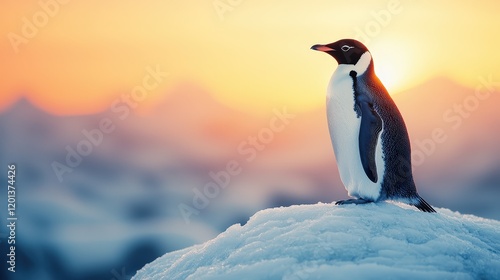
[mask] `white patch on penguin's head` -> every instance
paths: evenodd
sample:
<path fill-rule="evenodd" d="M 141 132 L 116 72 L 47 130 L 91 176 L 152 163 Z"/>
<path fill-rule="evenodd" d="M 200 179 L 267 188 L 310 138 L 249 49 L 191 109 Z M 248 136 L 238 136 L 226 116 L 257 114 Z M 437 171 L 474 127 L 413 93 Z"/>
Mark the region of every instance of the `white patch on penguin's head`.
<path fill-rule="evenodd" d="M 368 51 L 363 54 L 355 65 L 354 64 L 353 70 L 356 71 L 357 75 L 361 75 L 367 70 L 369 66 L 372 61 L 371 53 Z"/>

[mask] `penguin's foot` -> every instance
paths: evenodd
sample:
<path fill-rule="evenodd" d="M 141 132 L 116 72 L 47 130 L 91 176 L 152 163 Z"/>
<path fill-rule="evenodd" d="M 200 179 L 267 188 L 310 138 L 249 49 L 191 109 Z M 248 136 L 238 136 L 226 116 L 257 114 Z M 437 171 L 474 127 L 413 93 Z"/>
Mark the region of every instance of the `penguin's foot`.
<path fill-rule="evenodd" d="M 360 198 L 357 199 L 353 199 L 341 200 L 336 202 L 335 205 L 355 204 L 364 204 L 373 202 L 374 201 L 367 200 Z"/>

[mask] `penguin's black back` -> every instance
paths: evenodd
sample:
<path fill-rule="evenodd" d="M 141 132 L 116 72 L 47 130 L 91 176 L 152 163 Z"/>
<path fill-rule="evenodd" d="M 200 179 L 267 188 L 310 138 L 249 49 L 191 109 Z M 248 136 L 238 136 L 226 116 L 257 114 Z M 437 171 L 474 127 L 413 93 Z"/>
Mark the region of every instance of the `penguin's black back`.
<path fill-rule="evenodd" d="M 383 128 L 381 138 L 383 155 L 385 164 L 385 172 L 382 176 L 380 200 L 401 198 L 406 199 L 416 199 L 420 198 L 417 193 L 412 173 L 411 164 L 411 149 L 407 129 L 401 114 L 396 105 L 383 85 L 375 74 L 374 69 L 373 62 L 371 62 L 367 70 L 361 75 L 357 76 L 357 90 L 367 93 L 371 96 L 375 111 L 381 117 L 383 124 Z"/>

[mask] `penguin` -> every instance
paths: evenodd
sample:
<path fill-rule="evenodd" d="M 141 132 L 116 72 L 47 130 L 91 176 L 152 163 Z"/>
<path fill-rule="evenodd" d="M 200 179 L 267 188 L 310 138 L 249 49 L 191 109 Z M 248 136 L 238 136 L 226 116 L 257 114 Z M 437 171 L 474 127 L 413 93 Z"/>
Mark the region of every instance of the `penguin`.
<path fill-rule="evenodd" d="M 402 116 L 388 92 L 375 73 L 373 59 L 367 47 L 357 40 L 349 39 L 343 39 L 326 45 L 316 44 L 311 49 L 327 53 L 337 61 L 338 65 L 330 80 L 327 91 L 327 116 L 330 135 L 341 179 L 349 195 L 355 198 L 336 202 L 337 205 L 350 204 L 360 204 L 390 200 L 402 202 L 416 207 L 423 212 L 436 212 L 417 192 L 412 173 L 411 164 L 411 151 L 409 138 L 406 126 Z"/>

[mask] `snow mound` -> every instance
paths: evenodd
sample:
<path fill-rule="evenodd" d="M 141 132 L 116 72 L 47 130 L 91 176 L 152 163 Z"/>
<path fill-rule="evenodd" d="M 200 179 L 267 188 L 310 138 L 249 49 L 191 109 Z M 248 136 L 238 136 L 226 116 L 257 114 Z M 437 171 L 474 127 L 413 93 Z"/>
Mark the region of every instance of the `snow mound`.
<path fill-rule="evenodd" d="M 283 208 L 266 209 L 257 213 L 244 225 L 233 225 L 214 239 L 202 244 L 166 254 L 139 270 L 133 279 L 302 279 L 449 279 L 500 279 L 500 222 L 457 213 L 446 209 L 436 209 L 438 213 L 424 213 L 406 206 L 386 203 L 338 206 L 320 203 L 315 205 L 302 205 Z"/>

